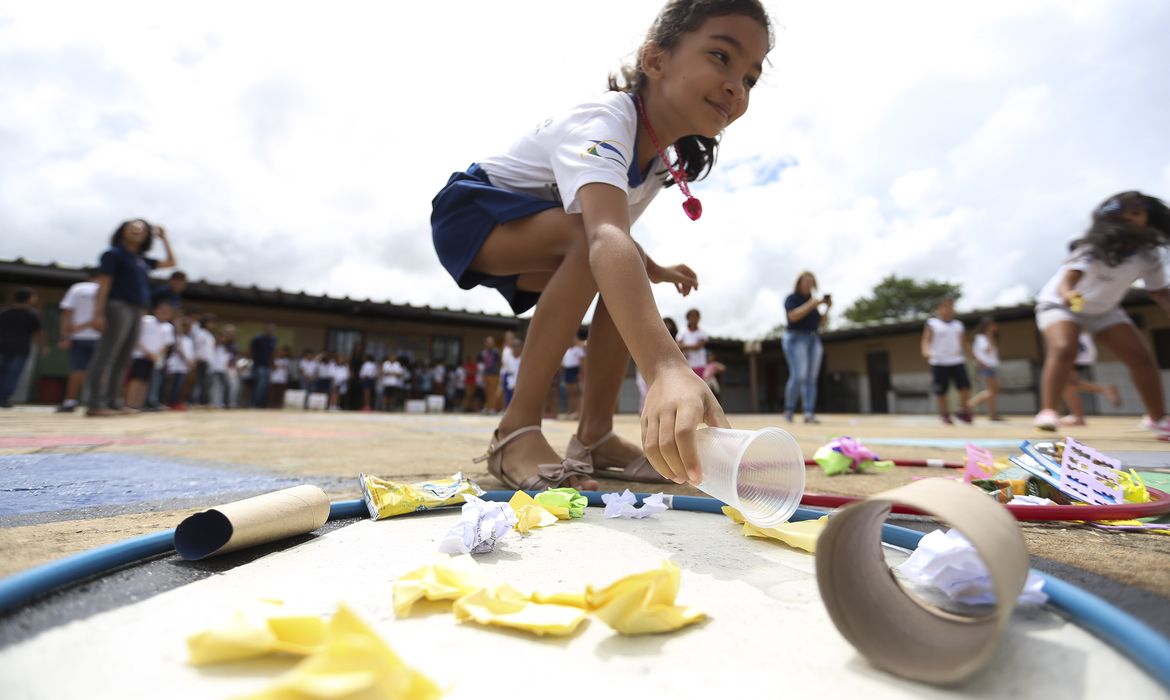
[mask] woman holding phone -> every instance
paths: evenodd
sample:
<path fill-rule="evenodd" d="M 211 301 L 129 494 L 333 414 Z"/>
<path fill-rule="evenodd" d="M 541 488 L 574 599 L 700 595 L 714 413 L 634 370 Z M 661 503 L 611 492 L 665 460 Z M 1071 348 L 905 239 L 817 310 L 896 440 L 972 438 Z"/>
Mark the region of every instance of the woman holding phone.
<path fill-rule="evenodd" d="M 793 293 L 788 296 L 785 302 L 788 323 L 783 342 L 783 348 L 789 368 L 789 376 L 785 393 L 785 419 L 791 423 L 796 409 L 798 393 L 801 399 L 805 423 L 819 423 L 815 412 L 817 393 L 817 385 L 823 354 L 819 331 L 832 304 L 831 295 L 827 294 L 820 298 L 816 298 L 817 282 L 815 277 L 810 271 L 804 271 L 797 278 Z M 824 313 L 819 310 L 822 304 L 825 308 Z"/>

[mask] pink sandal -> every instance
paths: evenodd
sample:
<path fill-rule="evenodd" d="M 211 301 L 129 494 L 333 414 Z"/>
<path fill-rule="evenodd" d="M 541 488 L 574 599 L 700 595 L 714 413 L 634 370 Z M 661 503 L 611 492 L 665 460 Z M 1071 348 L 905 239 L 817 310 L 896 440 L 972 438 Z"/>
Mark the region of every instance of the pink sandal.
<path fill-rule="evenodd" d="M 611 431 L 591 445 L 586 446 L 575 435 L 571 437 L 566 452 L 566 458 L 580 461 L 589 465 L 595 476 L 627 481 L 647 483 L 672 483 L 670 479 L 665 478 L 652 467 L 644 454 L 626 464 L 612 463 L 599 463 L 599 458 L 592 453 L 601 445 L 618 435 Z"/>
<path fill-rule="evenodd" d="M 520 482 L 516 482 L 504 472 L 502 459 L 504 447 L 518 438 L 533 432 L 540 432 L 540 426 L 527 426 L 516 430 L 501 440 L 498 435 L 498 430 L 493 433 L 493 437 L 486 453 L 474 459 L 474 463 L 487 462 L 487 468 L 490 474 L 511 489 L 530 491 L 542 491 L 549 488 L 557 488 L 565 485 L 568 480 L 574 476 L 591 477 L 592 468 L 588 463 L 568 457 L 557 464 L 544 464 L 538 465 L 536 474 L 532 475 Z"/>

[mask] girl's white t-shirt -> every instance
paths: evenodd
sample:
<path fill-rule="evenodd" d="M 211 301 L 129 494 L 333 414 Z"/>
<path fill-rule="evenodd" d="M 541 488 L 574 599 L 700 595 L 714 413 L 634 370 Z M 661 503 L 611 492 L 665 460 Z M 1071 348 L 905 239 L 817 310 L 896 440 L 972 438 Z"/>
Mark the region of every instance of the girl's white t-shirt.
<path fill-rule="evenodd" d="M 218 343 L 214 348 L 212 354 L 212 358 L 209 363 L 209 370 L 214 373 L 226 373 L 231 360 L 231 353 L 228 347 Z"/>
<path fill-rule="evenodd" d="M 74 284 L 67 291 L 59 305 L 61 309 L 72 310 L 72 325 L 77 326 L 89 323 L 93 319 L 96 301 L 96 297 L 99 287 L 98 283 L 86 281 Z M 96 340 L 102 336 L 100 332 L 90 326 L 74 333 L 69 337 L 79 340 Z"/>
<path fill-rule="evenodd" d="M 1116 309 L 1135 280 L 1142 279 L 1147 290 L 1152 291 L 1170 287 L 1170 278 L 1167 271 L 1168 260 L 1164 248 L 1132 256 L 1114 268 L 1095 258 L 1086 248 L 1078 248 L 1044 286 L 1036 297 L 1037 303 L 1064 306 L 1058 292 L 1058 286 L 1068 270 L 1079 270 L 1084 274 L 1075 288 L 1084 299 L 1084 305 L 1080 313 L 1087 315 L 1100 315 Z"/>
<path fill-rule="evenodd" d="M 956 319 L 946 322 L 940 319 L 932 317 L 926 322 L 932 333 L 929 350 L 929 364 L 933 366 L 950 366 L 963 364 L 965 360 L 962 347 L 962 337 L 964 330 L 964 324 Z"/>
<path fill-rule="evenodd" d="M 986 334 L 977 334 L 974 339 L 972 345 L 972 352 L 976 360 L 984 366 L 991 368 L 995 368 L 999 366 L 999 362 L 998 349 Z"/>
<path fill-rule="evenodd" d="M 188 361 L 194 362 L 194 343 L 189 334 L 177 335 L 174 345 L 174 349 L 166 363 L 166 373 L 186 373 L 190 371 Z"/>
<path fill-rule="evenodd" d="M 629 199 L 631 223 L 637 220 L 663 185 L 665 168 L 656 161 L 647 174 L 639 172 L 636 160 L 637 113 L 632 94 L 612 90 L 594 100 L 578 105 L 559 117 L 548 119 L 515 142 L 504 154 L 481 159 L 478 164 L 487 174 L 492 184 L 503 189 L 561 203 L 566 214 L 582 213 L 578 193 L 585 184 L 607 183 L 625 192 Z"/>
<path fill-rule="evenodd" d="M 132 352 L 132 357 L 136 359 L 145 357 L 147 353 L 160 356 L 167 345 L 167 335 L 163 326 L 170 326 L 170 323 L 159 321 L 155 316 L 148 314 L 143 316 L 140 322 L 139 337 Z"/>
<path fill-rule="evenodd" d="M 397 388 L 402 386 L 404 370 L 401 364 L 396 361 L 387 360 L 383 362 L 382 369 L 382 383 L 383 387 L 392 388 Z"/>
<path fill-rule="evenodd" d="M 563 368 L 579 368 L 586 353 L 585 348 L 579 345 L 573 344 L 565 353 L 563 357 L 562 364 Z"/>
<path fill-rule="evenodd" d="M 359 370 L 359 377 L 364 379 L 369 378 L 375 378 L 377 375 L 377 366 L 375 362 L 371 361 L 365 361 L 361 366 Z"/>
<path fill-rule="evenodd" d="M 288 384 L 288 375 L 289 359 L 284 357 L 278 357 L 273 360 L 273 369 L 270 376 L 270 383 L 275 384 Z"/>
<path fill-rule="evenodd" d="M 700 343 L 706 343 L 710 338 L 700 327 L 690 331 L 689 327 L 685 327 L 677 335 L 676 340 L 683 345 L 697 345 Z M 691 368 L 704 368 L 708 363 L 708 353 L 705 345 L 698 349 L 683 351 Z"/>
<path fill-rule="evenodd" d="M 302 381 L 306 382 L 314 380 L 317 376 L 319 364 L 315 359 L 301 359 L 298 364 L 300 375 L 301 373 Z"/>

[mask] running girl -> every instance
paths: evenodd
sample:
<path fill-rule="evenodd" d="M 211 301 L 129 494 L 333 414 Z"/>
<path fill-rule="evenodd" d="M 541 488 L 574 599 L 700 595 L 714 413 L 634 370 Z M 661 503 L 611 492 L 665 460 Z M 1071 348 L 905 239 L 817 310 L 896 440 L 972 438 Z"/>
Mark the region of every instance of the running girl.
<path fill-rule="evenodd" d="M 1127 366 L 1150 419 L 1149 427 L 1158 433 L 1170 433 L 1170 418 L 1165 415 L 1161 378 L 1153 356 L 1129 316 L 1119 306 L 1134 281 L 1143 278 L 1146 292 L 1170 316 L 1170 278 L 1166 270 L 1165 250 L 1170 244 L 1170 209 L 1160 200 L 1133 190 L 1115 195 L 1093 210 L 1091 226 L 1084 236 L 1070 243 L 1071 254 L 1037 296 L 1036 319 L 1045 340 L 1046 351 L 1041 390 L 1041 409 L 1033 421 L 1040 430 L 1054 431 L 1059 423 L 1056 408 L 1078 355 L 1078 336 L 1085 330 Z"/>

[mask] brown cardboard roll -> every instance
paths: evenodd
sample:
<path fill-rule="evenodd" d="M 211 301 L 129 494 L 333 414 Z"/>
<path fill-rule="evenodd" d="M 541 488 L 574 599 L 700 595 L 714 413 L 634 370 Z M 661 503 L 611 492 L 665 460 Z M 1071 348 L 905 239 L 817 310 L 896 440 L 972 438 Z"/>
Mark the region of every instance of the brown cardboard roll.
<path fill-rule="evenodd" d="M 1027 577 L 1029 559 L 1018 524 L 1004 507 L 969 485 L 942 479 L 928 479 L 877 494 L 833 514 L 817 542 L 816 569 L 821 596 L 836 627 L 875 667 L 914 680 L 942 684 L 961 682 L 989 662 Z M 991 576 L 997 601 L 994 612 L 984 617 L 963 617 L 924 603 L 902 588 L 883 559 L 880 529 L 893 504 L 911 505 L 959 530 L 973 545 Z"/>
<path fill-rule="evenodd" d="M 329 516 L 330 502 L 325 492 L 317 486 L 302 485 L 223 505 L 190 516 L 182 521 L 175 530 L 174 545 L 179 555 L 186 560 L 197 560 L 310 532 L 324 525 Z"/>

